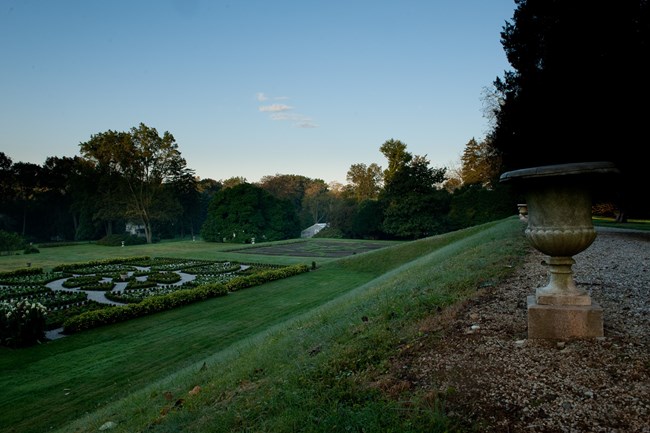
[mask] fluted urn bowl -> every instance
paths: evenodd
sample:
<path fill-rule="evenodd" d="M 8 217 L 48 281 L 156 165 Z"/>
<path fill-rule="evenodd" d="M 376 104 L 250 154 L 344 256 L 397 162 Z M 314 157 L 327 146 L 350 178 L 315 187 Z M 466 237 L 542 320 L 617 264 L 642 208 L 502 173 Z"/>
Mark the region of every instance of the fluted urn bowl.
<path fill-rule="evenodd" d="M 597 237 L 592 222 L 592 192 L 605 175 L 619 173 L 612 162 L 585 162 L 534 167 L 506 172 L 501 175 L 501 181 L 513 183 L 524 191 L 528 213 L 528 225 L 525 231 L 528 241 L 539 251 L 549 256 L 550 284 L 536 290 L 537 302 L 544 303 L 587 304 L 591 302 L 584 290 L 578 289 L 573 281 L 571 267 L 574 262 L 572 257 L 588 248 Z"/>
<path fill-rule="evenodd" d="M 526 193 L 526 197 L 529 208 L 528 226 L 525 231 L 528 241 L 541 252 L 550 256 L 572 256 L 581 252 L 590 246 L 597 236 L 592 223 L 591 204 L 591 195 L 586 186 L 576 182 L 561 184 L 554 179 L 546 185 L 532 183 Z"/>

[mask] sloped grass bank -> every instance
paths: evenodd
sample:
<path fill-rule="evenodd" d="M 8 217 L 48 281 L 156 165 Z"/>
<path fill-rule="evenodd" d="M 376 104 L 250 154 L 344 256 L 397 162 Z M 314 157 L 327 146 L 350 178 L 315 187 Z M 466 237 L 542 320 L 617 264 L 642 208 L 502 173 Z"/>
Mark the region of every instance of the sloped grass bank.
<path fill-rule="evenodd" d="M 92 432 L 109 425 L 111 432 L 235 432 L 254 431 L 277 432 L 341 432 L 346 431 L 417 432 L 454 431 L 454 427 L 444 415 L 444 396 L 414 394 L 391 378 L 391 358 L 417 341 L 428 329 L 421 325 L 446 306 L 465 299 L 482 286 L 496 283 L 511 272 L 521 260 L 527 248 L 519 221 L 510 219 L 329 263 L 316 272 L 293 278 L 320 291 L 343 284 L 343 277 L 357 276 L 357 284 L 341 291 L 327 303 L 287 315 L 256 334 L 249 332 L 215 350 L 211 356 L 192 357 L 193 364 L 179 364 L 172 374 L 163 371 L 141 384 L 145 387 L 82 417 L 62 428 L 59 432 Z M 247 317 L 255 317 L 252 309 Z"/>

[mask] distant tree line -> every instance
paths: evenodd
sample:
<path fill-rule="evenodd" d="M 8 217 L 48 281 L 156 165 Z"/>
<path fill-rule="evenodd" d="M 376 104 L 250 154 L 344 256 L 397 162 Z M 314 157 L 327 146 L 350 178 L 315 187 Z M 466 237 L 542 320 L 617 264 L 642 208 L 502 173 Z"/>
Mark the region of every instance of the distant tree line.
<path fill-rule="evenodd" d="M 17 233 L 26 240 L 40 242 L 82 240 L 95 240 L 117 233 L 124 233 L 127 223 L 138 227 L 147 242 L 153 242 L 156 238 L 192 235 L 198 232 L 212 194 L 222 186 L 217 181 L 197 179 L 182 157 L 173 136 L 166 131 L 162 136 L 153 128 L 141 124 L 126 132 L 108 131 L 94 135 L 86 142 L 80 144 L 81 157 L 49 157 L 42 166 L 34 163 L 13 162 L 8 155 L 0 152 L 0 230 Z"/>
<path fill-rule="evenodd" d="M 205 240 L 223 242 L 259 242 L 299 237 L 301 230 L 317 223 L 329 223 L 329 235 L 339 237 L 385 239 L 413 239 L 447 231 L 514 213 L 511 203 L 498 204 L 493 198 L 500 193 L 500 186 L 494 182 L 495 170 L 486 166 L 485 144 L 470 140 L 463 158 L 463 170 L 453 176 L 447 174 L 447 168 L 432 168 L 426 156 L 412 155 L 400 140 L 388 140 L 379 148 L 388 161 L 385 171 L 377 164 L 353 164 L 348 171 L 347 186 L 298 175 L 279 174 L 264 176 L 258 183 L 248 183 L 245 178 L 237 177 L 219 181 L 197 178 L 182 157 L 174 138 L 168 131 L 160 135 L 155 128 L 141 124 L 126 132 L 108 131 L 92 135 L 88 141 L 80 144 L 80 157 L 49 157 L 43 165 L 11 161 L 10 157 L 0 152 L 0 230 L 6 234 L 6 245 L 16 246 L 16 235 L 29 242 L 50 242 L 96 240 L 125 234 L 127 226 L 136 227 L 145 241 L 201 235 Z"/>
<path fill-rule="evenodd" d="M 648 218 L 650 206 L 643 172 L 647 142 L 645 124 L 650 115 L 650 83 L 646 73 L 650 52 L 650 8 L 648 0 L 623 0 L 615 2 L 544 0 L 517 0 L 513 19 L 504 26 L 500 38 L 512 70 L 498 77 L 485 95 L 486 113 L 492 128 L 483 140 L 468 140 L 459 168 L 433 167 L 425 155 L 412 155 L 402 141 L 389 139 L 378 148 L 386 161 L 385 169 L 375 162 L 352 164 L 347 174 L 347 185 L 333 184 L 299 175 L 275 174 L 252 184 L 239 177 L 224 180 L 198 179 L 183 159 L 173 136 L 142 124 L 126 132 L 105 131 L 80 144 L 80 157 L 48 157 L 43 165 L 13 161 L 0 151 L 0 229 L 4 245 L 16 244 L 15 234 L 28 241 L 96 240 L 108 235 L 124 233 L 127 225 L 137 226 L 148 243 L 161 238 L 201 235 L 210 241 L 245 242 L 284 239 L 298 236 L 301 229 L 316 223 L 329 223 L 326 235 L 355 238 L 414 239 L 461 228 L 512 214 L 519 198 L 498 182 L 499 174 L 507 170 L 550 164 L 604 160 L 614 162 L 622 172 L 620 178 L 595 196 L 623 222 L 629 217 Z"/>
<path fill-rule="evenodd" d="M 426 156 L 412 155 L 402 141 L 389 139 L 379 149 L 388 162 L 386 170 L 376 163 L 356 163 L 348 169 L 346 185 L 327 184 L 322 180 L 296 175 L 277 174 L 263 177 L 257 185 L 238 178 L 238 184 L 223 188 L 215 194 L 209 206 L 207 218 L 200 231 L 205 240 L 223 242 L 246 242 L 284 239 L 299 236 L 302 229 L 317 223 L 328 223 L 328 228 L 320 232 L 318 236 L 372 239 L 414 239 L 446 232 L 515 214 L 514 198 L 507 188 L 498 183 L 498 160 L 485 142 L 469 141 L 462 159 L 462 170 L 447 174 L 447 168 L 432 167 Z"/>

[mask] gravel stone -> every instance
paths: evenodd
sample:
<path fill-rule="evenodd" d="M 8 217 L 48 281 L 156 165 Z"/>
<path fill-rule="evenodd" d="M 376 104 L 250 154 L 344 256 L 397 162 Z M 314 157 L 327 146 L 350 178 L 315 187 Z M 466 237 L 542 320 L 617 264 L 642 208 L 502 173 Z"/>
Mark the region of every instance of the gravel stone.
<path fill-rule="evenodd" d="M 604 338 L 560 341 L 527 339 L 526 297 L 548 282 L 547 270 L 541 263 L 545 257 L 531 247 L 524 265 L 502 284 L 482 289 L 470 301 L 437 315 L 444 325 L 429 323 L 433 332 L 422 348 L 403 354 L 399 361 L 404 367 L 401 379 L 410 382 L 412 391 L 418 390 L 445 401 L 445 410 L 468 428 L 472 427 L 482 432 L 531 432 L 650 433 L 650 233 L 597 228 L 597 238 L 588 249 L 575 256 L 574 275 L 577 284 L 585 288 L 604 311 Z"/>

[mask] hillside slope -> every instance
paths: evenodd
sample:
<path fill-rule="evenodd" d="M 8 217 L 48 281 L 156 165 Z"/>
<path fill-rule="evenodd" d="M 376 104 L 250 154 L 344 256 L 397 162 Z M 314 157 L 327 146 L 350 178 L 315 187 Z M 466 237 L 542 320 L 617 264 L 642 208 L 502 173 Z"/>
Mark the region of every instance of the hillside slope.
<path fill-rule="evenodd" d="M 478 289 L 496 284 L 512 272 L 527 250 L 520 222 L 511 218 L 478 227 L 396 246 L 329 263 L 301 281 L 308 291 L 311 279 L 327 272 L 330 286 L 340 284 L 339 277 L 347 275 L 365 275 L 367 280 L 333 298 L 323 305 L 301 312 L 175 372 L 151 383 L 64 426 L 59 432 L 91 432 L 102 428 L 114 432 L 152 432 L 317 431 L 444 431 L 454 427 L 439 408 L 443 401 L 432 401 L 426 393 L 409 392 L 389 378 L 392 360 L 407 348 L 417 344 L 425 337 L 435 337 L 442 329 L 428 329 L 423 325 L 450 306 L 471 296 Z M 320 290 L 329 285 L 322 277 L 318 282 Z"/>

